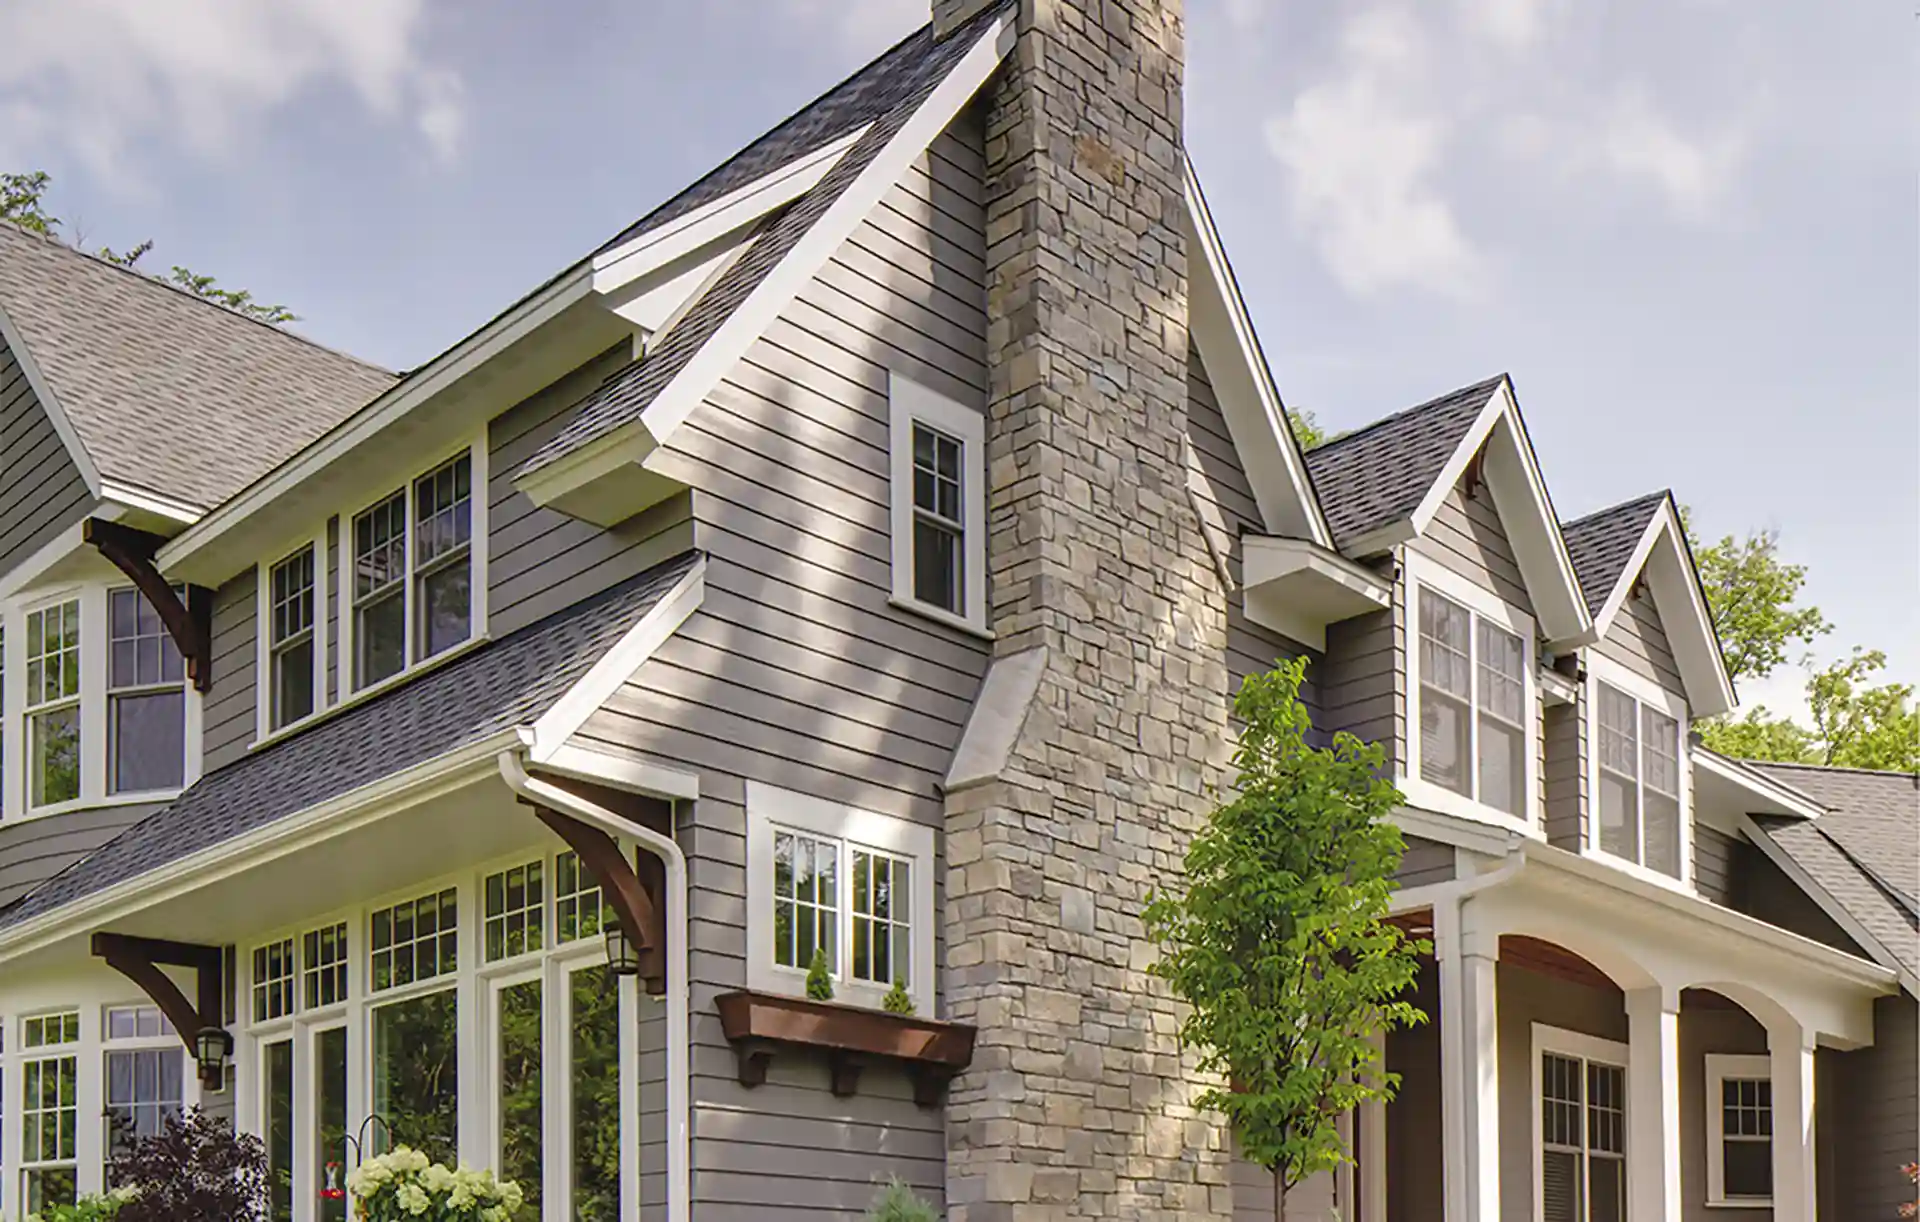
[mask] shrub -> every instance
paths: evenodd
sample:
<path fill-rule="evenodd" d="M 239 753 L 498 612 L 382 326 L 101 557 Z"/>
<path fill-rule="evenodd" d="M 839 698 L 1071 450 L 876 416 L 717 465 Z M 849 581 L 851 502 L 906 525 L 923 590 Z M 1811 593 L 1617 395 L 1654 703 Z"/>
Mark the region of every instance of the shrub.
<path fill-rule="evenodd" d="M 907 990 L 903 979 L 896 978 L 891 988 L 883 999 L 882 1005 L 885 1012 L 903 1015 L 912 1015 L 915 1011 L 915 1005 L 911 995 Z"/>
<path fill-rule="evenodd" d="M 867 1214 L 868 1222 L 940 1222 L 939 1213 L 934 1207 L 917 1196 L 907 1185 L 896 1178 L 891 1178 Z"/>
<path fill-rule="evenodd" d="M 115 1222 L 178 1222 L 182 1219 L 218 1219 L 222 1222 L 260 1222 L 266 1217 L 268 1161 L 264 1144 L 257 1138 L 236 1133 L 228 1121 L 197 1109 L 167 1117 L 160 1132 L 136 1139 L 109 1160 L 109 1180 L 123 1188 L 122 1201 L 115 1212 L 92 1215 L 113 1218 Z"/>
<path fill-rule="evenodd" d="M 101 1196 L 82 1197 L 75 1205 L 56 1205 L 41 1213 L 30 1215 L 29 1222 L 102 1222 L 116 1217 L 122 1208 L 136 1194 L 132 1188 L 121 1188 Z"/>
<path fill-rule="evenodd" d="M 816 948 L 806 978 L 806 994 L 808 998 L 817 1001 L 828 1001 L 833 999 L 833 986 L 825 951 L 821 948 Z"/>
<path fill-rule="evenodd" d="M 456 1170 L 431 1161 L 426 1154 L 403 1145 L 386 1154 L 365 1161 L 349 1175 L 349 1186 L 355 1197 L 361 1222 L 510 1222 L 523 1203 L 523 1194 L 515 1182 L 497 1180 L 491 1171 L 475 1171 L 462 1167 Z"/>

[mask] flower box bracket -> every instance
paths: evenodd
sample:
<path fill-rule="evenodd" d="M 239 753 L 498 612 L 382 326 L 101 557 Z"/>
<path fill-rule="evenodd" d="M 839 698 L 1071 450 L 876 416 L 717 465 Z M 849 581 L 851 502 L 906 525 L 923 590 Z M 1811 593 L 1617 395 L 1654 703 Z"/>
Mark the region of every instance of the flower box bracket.
<path fill-rule="evenodd" d="M 938 1107 L 952 1078 L 970 1064 L 977 1030 L 973 1026 L 758 991 L 737 991 L 716 997 L 724 1033 L 735 1048 L 739 1081 L 748 1088 L 763 1084 L 773 1056 L 791 1050 L 815 1049 L 824 1053 L 830 1070 L 832 1094 L 842 1098 L 856 1095 L 864 1068 L 877 1061 L 902 1065 L 913 1083 L 915 1100 L 921 1107 Z"/>

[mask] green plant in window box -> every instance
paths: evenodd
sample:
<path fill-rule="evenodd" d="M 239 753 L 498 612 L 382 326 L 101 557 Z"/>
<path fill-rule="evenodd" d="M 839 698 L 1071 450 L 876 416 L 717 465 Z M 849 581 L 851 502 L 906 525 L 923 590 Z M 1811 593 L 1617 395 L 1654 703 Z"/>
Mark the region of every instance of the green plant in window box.
<path fill-rule="evenodd" d="M 833 997 L 833 985 L 825 950 L 816 947 L 806 978 L 806 994 L 809 999 L 817 1001 L 830 1001 Z"/>
<path fill-rule="evenodd" d="M 891 988 L 883 998 L 882 1007 L 888 1013 L 903 1015 L 912 1015 L 915 1011 L 915 1004 L 905 985 L 904 979 L 896 977 Z"/>

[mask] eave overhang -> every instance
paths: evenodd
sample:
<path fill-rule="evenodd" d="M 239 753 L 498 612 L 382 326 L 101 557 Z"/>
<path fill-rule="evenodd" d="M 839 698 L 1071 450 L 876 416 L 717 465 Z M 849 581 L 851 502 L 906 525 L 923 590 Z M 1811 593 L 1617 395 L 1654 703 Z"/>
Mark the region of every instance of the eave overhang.
<path fill-rule="evenodd" d="M 1247 618 L 1316 650 L 1325 651 L 1327 626 L 1356 616 L 1391 607 L 1392 588 L 1390 579 L 1321 545 L 1306 540 L 1249 534 L 1242 537 L 1242 567 Z"/>
<path fill-rule="evenodd" d="M 1811 820 L 1826 814 L 1826 808 L 1808 796 L 1735 760 L 1695 744 L 1690 753 L 1694 771 L 1693 781 L 1696 806 L 1700 816 L 1730 823 L 1743 815 L 1770 815 Z"/>

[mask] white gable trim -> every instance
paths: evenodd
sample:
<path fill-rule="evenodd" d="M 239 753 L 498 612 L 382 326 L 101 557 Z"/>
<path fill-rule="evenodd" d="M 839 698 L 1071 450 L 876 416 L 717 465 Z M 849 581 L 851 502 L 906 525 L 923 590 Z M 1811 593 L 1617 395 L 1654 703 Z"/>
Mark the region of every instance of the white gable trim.
<path fill-rule="evenodd" d="M 533 724 L 529 758 L 533 764 L 548 764 L 559 758 L 569 739 L 685 622 L 704 601 L 706 560 L 703 555 L 594 665 Z"/>
<path fill-rule="evenodd" d="M 737 306 L 636 420 L 624 424 L 561 459 L 514 482 L 538 505 L 549 505 L 630 464 L 645 464 L 650 455 L 665 443 L 787 305 L 818 272 L 987 81 L 1011 46 L 1014 19 L 1006 14 L 995 19 L 909 119 L 744 300 Z"/>
<path fill-rule="evenodd" d="M 1775 804 L 1784 812 L 1809 820 L 1816 819 L 1827 813 L 1827 809 L 1807 795 L 1732 758 L 1725 756 L 1697 744 L 1690 750 L 1690 759 L 1695 768 L 1749 791 L 1764 801 Z"/>
<path fill-rule="evenodd" d="M 1594 640 L 1604 636 L 1622 609 L 1643 571 L 1647 574 L 1662 627 L 1674 649 L 1689 701 L 1698 716 L 1712 716 L 1733 709 L 1736 698 L 1705 600 L 1670 497 L 1654 514 L 1593 623 Z"/>
<path fill-rule="evenodd" d="M 1920 978 L 1904 967 L 1879 940 L 1762 828 L 1749 815 L 1741 814 L 1738 819 L 1742 833 L 1753 844 L 1798 887 L 1807 895 L 1882 967 L 1892 971 L 1909 995 L 1920 998 Z"/>
<path fill-rule="evenodd" d="M 36 363 L 23 338 L 3 307 L 0 307 L 0 337 L 9 349 L 79 472 L 91 496 L 98 500 L 104 495 L 101 476 L 77 432 Z"/>
<path fill-rule="evenodd" d="M 1501 506 L 1502 518 L 1544 633 L 1553 640 L 1574 645 L 1592 640 L 1591 620 L 1518 407 L 1510 380 L 1504 376 L 1409 520 L 1413 533 L 1423 534 L 1477 453 L 1485 447 L 1484 475 Z"/>
<path fill-rule="evenodd" d="M 1189 248 L 1200 256 L 1190 261 L 1190 323 L 1192 335 L 1245 468 L 1267 533 L 1307 538 L 1331 549 L 1332 536 L 1312 490 L 1301 454 L 1286 419 L 1285 410 L 1190 159 L 1184 164 Z"/>

